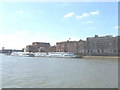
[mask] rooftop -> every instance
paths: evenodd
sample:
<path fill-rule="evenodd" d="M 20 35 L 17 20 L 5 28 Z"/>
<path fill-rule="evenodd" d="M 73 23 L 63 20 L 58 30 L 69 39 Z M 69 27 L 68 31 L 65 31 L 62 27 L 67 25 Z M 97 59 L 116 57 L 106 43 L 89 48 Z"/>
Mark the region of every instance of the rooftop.
<path fill-rule="evenodd" d="M 48 44 L 50 43 L 42 42 L 34 42 L 32 43 L 43 44 Z"/>

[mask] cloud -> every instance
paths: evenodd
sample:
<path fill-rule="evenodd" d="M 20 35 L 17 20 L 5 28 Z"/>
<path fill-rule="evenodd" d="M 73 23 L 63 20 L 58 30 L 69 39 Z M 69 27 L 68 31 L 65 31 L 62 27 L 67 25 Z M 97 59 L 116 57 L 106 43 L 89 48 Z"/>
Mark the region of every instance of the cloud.
<path fill-rule="evenodd" d="M 114 28 L 116 29 L 120 28 L 119 26 L 115 26 Z"/>
<path fill-rule="evenodd" d="M 76 16 L 76 18 L 82 18 L 82 16 Z"/>
<path fill-rule="evenodd" d="M 99 10 L 96 11 L 87 13 L 84 13 L 78 16 L 75 17 L 80 19 L 91 15 L 95 15 L 99 14 Z"/>
<path fill-rule="evenodd" d="M 18 10 L 17 13 L 20 14 L 24 14 L 24 11 L 22 10 Z"/>
<path fill-rule="evenodd" d="M 85 17 L 90 15 L 87 13 L 83 13 L 82 16 Z"/>
<path fill-rule="evenodd" d="M 89 13 L 83 13 L 82 15 L 78 16 L 75 17 L 77 18 L 81 18 L 89 16 Z"/>
<path fill-rule="evenodd" d="M 95 15 L 99 14 L 99 10 L 98 10 L 94 12 L 90 12 L 91 15 Z"/>
<path fill-rule="evenodd" d="M 75 13 L 73 12 L 71 12 L 67 14 L 63 17 L 65 18 L 68 18 L 73 16 Z"/>
<path fill-rule="evenodd" d="M 87 21 L 84 23 L 93 23 L 93 21 Z"/>

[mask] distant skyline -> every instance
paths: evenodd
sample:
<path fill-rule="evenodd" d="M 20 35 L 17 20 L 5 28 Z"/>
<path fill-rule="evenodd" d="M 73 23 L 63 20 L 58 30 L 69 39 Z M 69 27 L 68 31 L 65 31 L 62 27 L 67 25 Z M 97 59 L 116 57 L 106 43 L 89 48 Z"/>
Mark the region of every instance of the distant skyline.
<path fill-rule="evenodd" d="M 32 44 L 32 42 L 47 42 L 51 44 L 51 45 L 55 45 L 57 43 L 55 42 L 65 41 L 71 38 L 70 40 L 78 40 L 83 39 L 81 40 L 86 40 L 87 37 L 94 37 L 94 35 L 104 36 L 106 35 L 110 35 L 117 36 L 118 34 L 118 3 L 116 2 L 8 2 L 10 3 L 1 2 L 0 5 L 0 38 L 1 44 L 0 42 L 0 47 L 10 48 L 11 49 L 21 49 L 28 45 Z"/>

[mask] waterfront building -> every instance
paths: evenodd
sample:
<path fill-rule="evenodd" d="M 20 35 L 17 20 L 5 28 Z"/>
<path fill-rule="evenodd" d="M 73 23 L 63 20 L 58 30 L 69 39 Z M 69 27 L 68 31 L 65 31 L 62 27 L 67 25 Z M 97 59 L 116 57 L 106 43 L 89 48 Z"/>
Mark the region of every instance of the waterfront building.
<path fill-rule="evenodd" d="M 27 45 L 26 47 L 26 51 L 29 52 L 47 52 L 50 46 L 50 44 L 49 43 L 41 42 L 33 42 L 32 45 Z"/>
<path fill-rule="evenodd" d="M 85 49 L 84 51 L 85 47 L 84 44 L 85 46 L 85 41 L 81 40 L 77 41 L 68 41 L 60 42 L 56 43 L 56 51 L 59 52 L 71 52 L 77 54 L 84 54 Z"/>
<path fill-rule="evenodd" d="M 120 50 L 118 47 L 120 44 L 120 36 L 116 36 L 114 37 L 111 35 L 103 36 L 99 37 L 98 35 L 95 35 L 95 37 L 89 37 L 85 40 L 87 41 L 82 40 L 76 41 L 71 41 L 69 40 L 61 42 L 57 42 L 56 45 L 57 46 L 50 46 L 50 44 L 49 43 L 39 42 L 33 42 L 32 45 L 30 45 L 26 46 L 26 51 L 29 52 L 71 52 L 75 54 L 90 56 L 116 56 L 120 53 L 118 53 Z"/>
<path fill-rule="evenodd" d="M 56 46 L 50 46 L 48 50 L 48 52 L 56 52 Z"/>
<path fill-rule="evenodd" d="M 76 53 L 77 52 L 76 48 L 77 50 L 77 42 L 75 41 L 63 41 L 65 42 L 60 42 L 56 43 L 56 51 L 59 52 L 71 52 Z"/>
<path fill-rule="evenodd" d="M 110 35 L 106 36 L 99 37 L 98 35 L 95 35 L 95 37 L 91 37 L 87 38 L 86 45 L 86 50 L 85 51 L 86 55 L 93 56 L 117 56 L 118 54 L 118 39 L 119 41 L 118 36 L 114 37 Z"/>
<path fill-rule="evenodd" d="M 39 51 L 37 47 L 38 46 L 28 45 L 26 47 L 26 52 L 38 52 Z"/>
<path fill-rule="evenodd" d="M 85 55 L 86 45 L 86 41 L 80 40 L 77 42 L 77 53 L 81 55 Z"/>
<path fill-rule="evenodd" d="M 69 41 L 64 41 L 66 42 L 57 42 L 56 45 L 56 51 L 59 52 L 68 52 L 68 48 L 67 43 Z"/>

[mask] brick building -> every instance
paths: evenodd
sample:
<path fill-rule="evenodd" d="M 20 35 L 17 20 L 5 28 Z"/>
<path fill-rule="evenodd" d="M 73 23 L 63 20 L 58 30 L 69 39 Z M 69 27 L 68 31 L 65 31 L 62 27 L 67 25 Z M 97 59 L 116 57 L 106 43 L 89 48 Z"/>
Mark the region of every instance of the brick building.
<path fill-rule="evenodd" d="M 56 51 L 59 52 L 68 52 L 68 41 L 64 41 L 66 42 L 57 42 L 56 45 Z"/>
<path fill-rule="evenodd" d="M 59 52 L 71 52 L 76 54 L 81 53 L 79 54 L 84 54 L 85 49 L 84 51 L 85 46 L 83 45 L 85 45 L 85 41 L 81 40 L 79 41 L 70 41 L 60 42 L 56 43 L 56 51 Z"/>
<path fill-rule="evenodd" d="M 50 46 L 48 50 L 48 52 L 56 52 L 56 46 Z"/>

